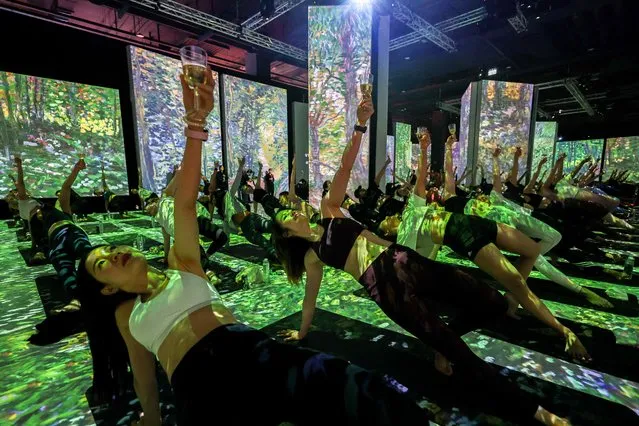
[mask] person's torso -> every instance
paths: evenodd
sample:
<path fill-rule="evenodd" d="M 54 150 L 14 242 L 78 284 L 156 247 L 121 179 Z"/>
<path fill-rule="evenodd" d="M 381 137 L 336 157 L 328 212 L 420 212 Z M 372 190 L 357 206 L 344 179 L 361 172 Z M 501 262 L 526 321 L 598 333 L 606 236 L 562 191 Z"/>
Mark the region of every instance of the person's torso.
<path fill-rule="evenodd" d="M 188 272 L 168 269 L 166 272 L 169 278 L 165 285 L 159 288 L 151 298 L 144 302 L 138 297 L 135 302 L 129 321 L 129 328 L 133 337 L 156 356 L 170 378 L 173 372 L 189 349 L 212 330 L 222 325 L 236 322 L 231 312 L 224 306 L 218 293 L 212 285 L 203 278 Z"/>

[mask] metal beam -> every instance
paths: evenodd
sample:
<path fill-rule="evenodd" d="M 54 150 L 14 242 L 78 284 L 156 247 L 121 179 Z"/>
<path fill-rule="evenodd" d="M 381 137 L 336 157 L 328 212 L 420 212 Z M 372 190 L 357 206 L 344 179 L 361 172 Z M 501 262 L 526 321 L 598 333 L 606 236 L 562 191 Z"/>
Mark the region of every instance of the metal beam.
<path fill-rule="evenodd" d="M 571 97 L 564 98 L 553 100 L 548 101 L 543 103 L 544 107 L 552 106 L 556 106 L 563 105 L 571 103 L 576 102 L 575 98 L 571 96 Z M 599 93 L 586 96 L 587 101 L 606 99 L 607 97 L 605 93 Z"/>
<path fill-rule="evenodd" d="M 447 103 L 441 101 L 436 103 L 437 108 L 460 116 L 461 112 L 460 108 L 455 107 Z"/>
<path fill-rule="evenodd" d="M 454 40 L 447 36 L 440 30 L 433 25 L 429 23 L 421 17 L 413 12 L 407 7 L 398 1 L 396 0 L 392 3 L 392 9 L 394 17 L 408 26 L 424 38 L 430 41 L 448 52 L 453 52 L 457 50 Z"/>
<path fill-rule="evenodd" d="M 270 18 L 264 18 L 261 13 L 257 13 L 246 19 L 241 25 L 245 28 L 255 31 L 262 27 L 273 20 L 281 16 L 297 6 L 305 2 L 307 0 L 282 0 L 276 5 L 275 10 L 273 14 Z"/>
<path fill-rule="evenodd" d="M 594 110 L 575 82 L 575 80 L 568 80 L 565 87 L 575 99 L 583 109 L 590 116 L 594 116 L 595 112 Z"/>
<path fill-rule="evenodd" d="M 470 25 L 477 23 L 485 19 L 488 15 L 485 7 L 481 7 L 460 15 L 440 22 L 434 25 L 434 27 L 444 33 L 445 33 Z M 390 41 L 390 45 L 389 49 L 392 51 L 419 42 L 425 42 L 428 40 L 417 31 L 396 38 Z"/>
<path fill-rule="evenodd" d="M 232 37 L 295 59 L 305 63 L 307 62 L 307 52 L 304 50 L 267 36 L 214 16 L 171 0 L 130 0 L 132 4 L 152 11 L 165 17 L 181 21 L 188 24 L 195 25 L 214 31 L 226 37 Z"/>

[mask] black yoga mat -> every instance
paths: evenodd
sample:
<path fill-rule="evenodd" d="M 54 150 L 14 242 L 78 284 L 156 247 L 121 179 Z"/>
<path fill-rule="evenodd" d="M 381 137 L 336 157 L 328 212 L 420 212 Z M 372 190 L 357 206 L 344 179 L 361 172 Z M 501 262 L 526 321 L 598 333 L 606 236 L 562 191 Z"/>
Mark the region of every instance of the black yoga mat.
<path fill-rule="evenodd" d="M 416 339 L 322 310 L 316 309 L 312 330 L 300 345 L 343 357 L 363 367 L 389 374 L 414 392 L 424 396 L 450 413 L 453 407 L 457 407 L 476 424 L 504 425 L 510 423 L 480 413 L 489 411 L 498 416 L 503 412 L 500 402 L 488 389 L 473 392 L 453 376 L 449 378 L 433 369 L 432 352 Z M 522 391 L 540 395 L 544 406 L 557 414 L 570 417 L 574 424 L 585 426 L 607 424 L 633 424 L 637 418 L 633 412 L 624 406 L 541 380 L 535 379 L 514 371 L 502 369 L 502 373 L 518 384 Z M 270 335 L 275 337 L 278 331 L 286 329 L 298 329 L 301 319 L 301 311 L 262 329 Z M 523 424 L 536 424 L 532 422 Z"/>
<path fill-rule="evenodd" d="M 219 252 L 241 259 L 255 263 L 261 263 L 268 255 L 266 251 L 260 247 L 249 243 L 242 243 L 244 244 L 228 245 L 219 250 Z"/>
<path fill-rule="evenodd" d="M 121 231 L 121 228 L 116 224 L 112 222 L 104 222 L 102 225 L 102 233 L 100 227 L 100 223 L 96 223 L 92 222 L 93 223 L 89 223 L 79 224 L 79 226 L 89 235 L 96 235 L 101 234 L 112 233 Z"/>
<path fill-rule="evenodd" d="M 215 285 L 216 288 L 220 294 L 226 294 L 242 289 L 243 285 L 240 283 L 236 283 L 235 278 L 238 273 L 229 267 L 222 263 L 216 260 L 213 256 L 209 261 L 209 269 L 213 270 L 217 276 L 221 281 L 219 284 Z"/>
<path fill-rule="evenodd" d="M 108 244 L 119 245 L 126 245 L 134 247 L 138 239 L 139 234 L 135 233 L 120 233 L 116 235 L 106 235 L 102 237 Z M 141 236 L 143 244 L 144 252 L 155 246 L 161 245 L 161 243 L 154 239 L 145 236 Z"/>
<path fill-rule="evenodd" d="M 19 253 L 20 253 L 27 267 L 39 266 L 51 263 L 45 253 L 44 259 L 40 260 L 33 260 L 34 251 L 30 248 L 19 249 Z"/>

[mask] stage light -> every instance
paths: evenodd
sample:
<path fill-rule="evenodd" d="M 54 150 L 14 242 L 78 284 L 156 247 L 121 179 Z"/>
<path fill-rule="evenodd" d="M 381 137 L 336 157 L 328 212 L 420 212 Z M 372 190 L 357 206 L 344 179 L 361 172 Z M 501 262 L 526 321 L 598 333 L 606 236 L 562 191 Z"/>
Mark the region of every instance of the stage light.
<path fill-rule="evenodd" d="M 372 0 L 352 0 L 353 3 L 357 6 L 362 7 L 369 6 L 372 2 Z"/>
<path fill-rule="evenodd" d="M 143 34 L 139 33 L 135 35 L 137 36 L 135 37 L 141 38 L 145 38 L 145 36 Z"/>
<path fill-rule="evenodd" d="M 407 56 L 403 58 L 406 60 L 410 60 L 411 59 L 410 56 Z"/>
<path fill-rule="evenodd" d="M 490 68 L 487 73 L 488 76 L 493 76 L 497 74 L 498 70 L 497 68 Z"/>
<path fill-rule="evenodd" d="M 540 18 L 540 16 L 538 16 L 537 15 L 536 20 L 539 20 Z"/>
<path fill-rule="evenodd" d="M 563 139 L 562 135 L 561 137 L 560 135 L 558 138 L 559 141 L 562 141 Z"/>

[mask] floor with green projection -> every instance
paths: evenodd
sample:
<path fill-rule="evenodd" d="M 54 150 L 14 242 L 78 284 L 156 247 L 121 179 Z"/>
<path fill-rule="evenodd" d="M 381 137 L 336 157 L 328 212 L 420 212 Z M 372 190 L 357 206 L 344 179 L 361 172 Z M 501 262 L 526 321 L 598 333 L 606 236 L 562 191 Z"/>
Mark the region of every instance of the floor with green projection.
<path fill-rule="evenodd" d="M 599 309 L 553 284 L 534 271 L 528 282 L 556 316 L 580 336 L 594 358 L 591 364 L 576 363 L 566 355 L 560 338 L 526 315 L 519 321 L 506 321 L 465 335 L 464 339 L 478 356 L 494 365 L 523 389 L 542 398 L 544 405 L 578 425 L 639 425 L 639 280 L 637 267 L 632 280 L 590 278 L 587 265 L 565 265 L 577 282 L 610 299 L 615 306 L 611 309 Z M 52 265 L 28 266 L 21 253 L 31 245 L 10 221 L 0 222 L 0 400 L 0 424 L 51 425 L 130 424 L 138 409 L 133 395 L 121 406 L 91 407 L 86 396 L 91 385 L 91 362 L 85 334 L 80 332 L 49 345 L 39 346 L 28 343 L 35 325 L 45 319 L 47 310 L 59 303 L 62 298 Z M 433 352 L 390 321 L 369 298 L 358 283 L 344 274 L 326 268 L 313 329 L 301 344 L 345 357 L 359 364 L 391 375 L 421 399 L 423 407 L 430 411 L 432 420 L 439 424 L 498 425 L 515 424 L 501 419 L 499 401 L 493 401 L 494 407 L 476 406 L 476 394 L 435 371 L 432 365 Z M 282 270 L 272 270 L 268 284 L 244 285 L 236 283 L 235 275 L 249 266 L 260 265 L 263 253 L 238 236 L 232 236 L 229 245 L 211 258 L 212 267 L 222 279 L 219 289 L 225 301 L 240 320 L 273 336 L 280 330 L 299 327 L 303 288 L 288 285 Z M 124 218 L 107 218 L 96 215 L 80 225 L 88 232 L 93 243 L 124 244 L 140 243 L 139 234 L 149 259 L 159 259 L 157 247 L 162 240 L 160 228 L 147 217 L 134 215 Z M 486 278 L 471 264 L 446 251 L 439 254 L 439 260 L 457 265 L 481 279 Z M 170 393 L 166 384 L 161 397 L 167 424 L 174 424 Z M 441 314 L 445 317 L 453 312 L 442 306 Z M 606 265 L 619 270 L 623 265 Z"/>

